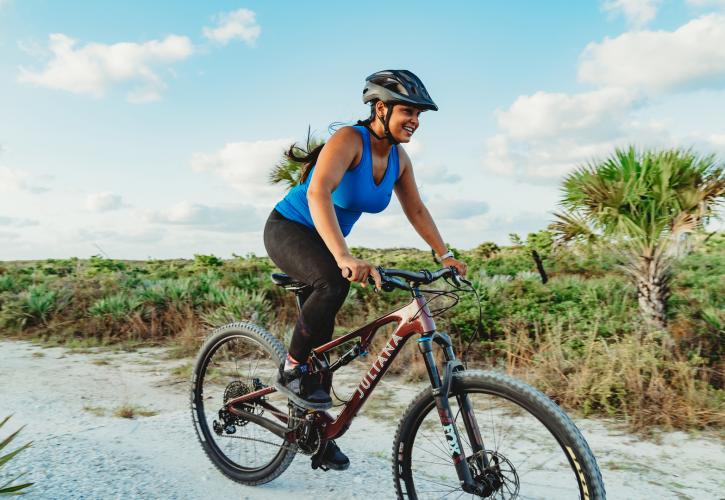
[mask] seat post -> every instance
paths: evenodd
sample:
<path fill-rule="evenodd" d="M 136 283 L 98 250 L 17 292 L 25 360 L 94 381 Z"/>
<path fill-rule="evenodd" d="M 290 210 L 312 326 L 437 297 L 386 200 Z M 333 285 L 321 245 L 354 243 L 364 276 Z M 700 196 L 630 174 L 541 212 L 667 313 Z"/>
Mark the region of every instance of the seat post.
<path fill-rule="evenodd" d="M 301 309 L 304 304 L 306 300 L 312 292 L 311 287 L 303 287 L 294 291 L 298 312 L 301 316 Z"/>

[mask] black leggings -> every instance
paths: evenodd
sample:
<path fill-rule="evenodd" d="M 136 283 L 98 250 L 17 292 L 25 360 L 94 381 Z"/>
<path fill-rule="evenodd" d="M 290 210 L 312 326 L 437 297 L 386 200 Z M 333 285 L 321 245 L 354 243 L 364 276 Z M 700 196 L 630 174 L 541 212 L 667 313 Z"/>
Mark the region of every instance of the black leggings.
<path fill-rule="evenodd" d="M 285 273 L 294 279 L 305 283 L 313 287 L 312 293 L 306 298 L 302 307 L 301 314 L 295 326 L 288 353 L 297 361 L 305 361 L 312 349 L 331 340 L 334 328 L 335 316 L 343 304 L 350 287 L 350 282 L 342 276 L 341 271 L 334 258 L 317 231 L 297 222 L 287 219 L 274 209 L 266 222 L 264 230 L 264 245 L 271 260 Z"/>

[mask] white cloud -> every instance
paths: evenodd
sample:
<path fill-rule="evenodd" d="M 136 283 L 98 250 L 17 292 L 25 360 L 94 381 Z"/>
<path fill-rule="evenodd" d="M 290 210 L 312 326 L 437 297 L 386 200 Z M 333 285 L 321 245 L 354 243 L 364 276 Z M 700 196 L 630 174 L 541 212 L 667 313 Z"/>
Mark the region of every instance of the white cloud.
<path fill-rule="evenodd" d="M 635 111 L 643 101 L 638 96 L 636 92 L 619 89 L 602 89 L 597 91 L 574 94 L 550 93 L 538 92 L 531 96 L 520 96 L 509 109 L 497 112 L 500 132 L 488 138 L 483 162 L 486 169 L 495 174 L 533 183 L 553 183 L 582 163 L 609 155 L 615 147 L 633 144 L 650 146 L 671 145 L 672 138 L 659 123 L 653 121 L 643 122 L 636 118 Z"/>
<path fill-rule="evenodd" d="M 657 92 L 701 88 L 722 88 L 725 84 L 725 16 L 718 14 L 709 14 L 693 20 L 673 31 L 645 31 L 625 33 L 615 38 L 606 38 L 600 43 L 590 43 L 583 51 L 578 72 L 578 80 L 600 86 L 621 86 Z"/>
<path fill-rule="evenodd" d="M 18 233 L 4 231 L 0 231 L 0 241 L 6 241 L 8 242 L 13 241 L 18 239 L 19 235 Z"/>
<path fill-rule="evenodd" d="M 605 0 L 602 4 L 602 9 L 606 12 L 623 15 L 631 27 L 640 28 L 645 25 L 650 21 L 655 18 L 661 0 Z"/>
<path fill-rule="evenodd" d="M 120 231 L 104 229 L 92 229 L 84 227 L 76 229 L 70 236 L 73 241 L 94 242 L 125 243 L 142 244 L 155 243 L 162 240 L 166 233 L 164 229 L 156 228 L 145 228 Z"/>
<path fill-rule="evenodd" d="M 725 8 L 725 0 L 686 0 L 686 3 L 692 6 L 700 8 L 712 7 L 716 7 Z"/>
<path fill-rule="evenodd" d="M 152 222 L 171 225 L 188 226 L 210 231 L 231 232 L 259 231 L 262 221 L 254 207 L 246 204 L 218 206 L 210 206 L 185 202 L 181 202 L 166 210 L 147 213 L 147 219 Z"/>
<path fill-rule="evenodd" d="M 191 166 L 195 171 L 212 173 L 220 177 L 229 185 L 244 195 L 247 203 L 267 204 L 280 198 L 284 192 L 284 187 L 270 185 L 268 181 L 269 174 L 275 165 L 280 161 L 283 152 L 294 141 L 290 139 L 273 139 L 275 140 L 245 141 L 228 143 L 218 151 L 210 154 L 202 153 L 194 154 L 191 160 Z"/>
<path fill-rule="evenodd" d="M 21 67 L 18 78 L 20 82 L 82 94 L 88 94 L 98 98 L 104 95 L 108 88 L 117 84 L 129 84 L 133 86 L 127 97 L 130 102 L 146 102 L 158 99 L 166 86 L 163 81 L 153 69 L 156 65 L 166 65 L 189 57 L 193 51 L 192 42 L 186 36 L 169 35 L 162 40 L 153 40 L 141 43 L 123 42 L 108 45 L 94 42 L 78 47 L 75 40 L 61 33 L 49 35 L 49 47 L 52 57 L 42 69 L 34 71 Z"/>
<path fill-rule="evenodd" d="M 485 202 L 477 200 L 467 199 L 438 199 L 427 204 L 430 212 L 435 219 L 449 219 L 462 220 L 481 215 L 487 213 L 489 209 L 489 205 Z"/>
<path fill-rule="evenodd" d="M 8 217 L 4 216 L 0 216 L 0 226 L 22 227 L 35 226 L 39 224 L 38 220 Z"/>
<path fill-rule="evenodd" d="M 438 184 L 452 184 L 461 181 L 461 176 L 449 170 L 445 165 L 434 165 L 419 159 L 424 148 L 424 144 L 420 141 L 416 139 L 404 145 L 404 150 L 412 160 L 414 174 L 417 182 L 425 183 L 428 182 Z"/>
<path fill-rule="evenodd" d="M 13 169 L 6 167 L 0 167 L 0 192 L 20 191 L 24 191 L 32 193 L 43 193 L 48 191 L 50 189 L 33 179 L 31 179 L 29 174 Z"/>
<path fill-rule="evenodd" d="M 559 137 L 563 134 L 585 134 L 589 136 L 609 136 L 616 134 L 616 130 L 629 111 L 638 101 L 637 93 L 629 90 L 613 88 L 608 88 L 589 92 L 573 94 L 537 92 L 529 96 L 519 96 L 509 109 L 496 112 L 499 128 L 511 137 L 518 139 L 542 139 Z"/>
<path fill-rule="evenodd" d="M 261 33 L 261 28 L 256 21 L 256 14 L 251 10 L 242 8 L 238 10 L 227 13 L 221 13 L 215 17 L 216 27 L 212 28 L 208 27 L 203 27 L 203 35 L 209 39 L 224 45 L 235 39 L 241 40 L 248 45 L 253 45 Z"/>
<path fill-rule="evenodd" d="M 415 162 L 413 169 L 416 181 L 425 183 L 427 182 L 433 184 L 453 184 L 458 182 L 462 179 L 460 175 L 449 171 L 447 166 L 441 165 L 433 165 L 423 162 Z"/>
<path fill-rule="evenodd" d="M 121 196 L 108 192 L 90 193 L 86 198 L 86 209 L 93 212 L 103 212 L 115 210 L 124 207 L 123 201 Z"/>

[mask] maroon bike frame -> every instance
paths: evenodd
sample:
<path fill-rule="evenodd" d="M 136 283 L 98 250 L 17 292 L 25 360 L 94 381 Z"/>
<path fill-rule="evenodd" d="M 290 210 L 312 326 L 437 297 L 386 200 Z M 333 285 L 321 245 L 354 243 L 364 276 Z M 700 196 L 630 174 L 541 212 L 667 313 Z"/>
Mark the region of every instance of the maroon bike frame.
<path fill-rule="evenodd" d="M 425 297 L 416 296 L 410 303 L 371 322 L 366 325 L 316 348 L 312 352 L 314 356 L 319 356 L 355 338 L 360 337 L 360 350 L 365 353 L 374 336 L 380 328 L 390 323 L 397 323 L 397 327 L 390 338 L 358 385 L 354 394 L 345 404 L 341 412 L 335 417 L 327 412 L 317 412 L 318 423 L 323 431 L 323 440 L 335 439 L 343 435 L 351 425 L 352 421 L 368 397 L 373 391 L 407 340 L 414 334 L 432 334 L 435 330 L 435 323 L 432 318 Z M 231 413 L 240 414 L 233 405 L 253 400 L 277 391 L 275 387 L 267 387 L 232 399 L 224 404 Z M 263 401 L 260 405 L 266 408 L 281 421 L 286 424 L 288 420 L 287 415 L 268 403 Z M 287 439 L 291 442 L 295 442 L 294 431 L 287 433 Z"/>

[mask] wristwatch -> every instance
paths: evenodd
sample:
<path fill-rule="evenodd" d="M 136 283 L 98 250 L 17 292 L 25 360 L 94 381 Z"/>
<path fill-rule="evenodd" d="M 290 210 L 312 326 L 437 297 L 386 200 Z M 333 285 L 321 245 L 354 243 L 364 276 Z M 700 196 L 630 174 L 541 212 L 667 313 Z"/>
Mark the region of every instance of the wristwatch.
<path fill-rule="evenodd" d="M 449 250 L 447 252 L 443 254 L 439 257 L 441 261 L 447 259 L 445 258 L 454 257 L 453 251 Z"/>

